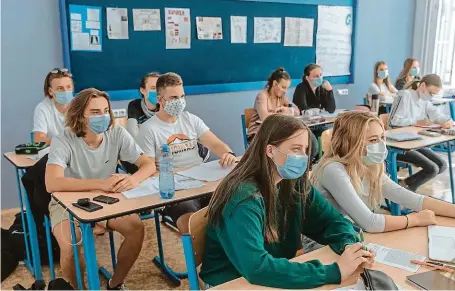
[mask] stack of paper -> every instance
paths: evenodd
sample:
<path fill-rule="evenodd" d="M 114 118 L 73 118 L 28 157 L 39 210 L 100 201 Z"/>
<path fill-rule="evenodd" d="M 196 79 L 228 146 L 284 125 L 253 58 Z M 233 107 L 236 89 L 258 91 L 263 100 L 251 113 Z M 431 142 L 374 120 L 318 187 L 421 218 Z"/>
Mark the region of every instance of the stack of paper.
<path fill-rule="evenodd" d="M 222 168 L 219 163 L 219 160 L 218 160 L 207 163 L 204 163 L 200 165 L 178 173 L 179 175 L 191 178 L 198 180 L 211 182 L 212 181 L 216 181 L 220 180 L 224 178 L 231 172 L 235 165 L 226 168 Z"/>
<path fill-rule="evenodd" d="M 385 247 L 380 245 L 369 243 L 366 247 L 370 250 L 375 251 L 376 255 L 375 262 L 380 263 L 401 269 L 411 272 L 416 272 L 420 266 L 416 264 L 411 263 L 411 260 L 425 261 L 426 257 L 419 255 L 399 250 Z"/>

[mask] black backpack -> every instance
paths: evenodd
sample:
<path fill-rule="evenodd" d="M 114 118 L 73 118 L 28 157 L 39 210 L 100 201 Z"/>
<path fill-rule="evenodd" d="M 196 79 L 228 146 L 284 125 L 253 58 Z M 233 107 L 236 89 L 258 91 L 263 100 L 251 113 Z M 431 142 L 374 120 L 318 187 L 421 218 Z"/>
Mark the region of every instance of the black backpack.
<path fill-rule="evenodd" d="M 10 274 L 14 272 L 14 271 L 18 265 L 19 260 L 16 256 L 14 251 L 16 246 L 13 241 L 12 235 L 7 231 L 9 230 L 1 229 L 1 281 L 3 282 Z"/>
<path fill-rule="evenodd" d="M 74 290 L 74 288 L 65 280 L 61 278 L 57 278 L 57 279 L 50 281 L 48 285 L 47 290 Z M 46 285 L 44 281 L 42 280 L 38 280 L 33 283 L 29 289 L 26 288 L 20 284 L 16 284 L 13 288 L 13 290 L 46 290 Z"/>

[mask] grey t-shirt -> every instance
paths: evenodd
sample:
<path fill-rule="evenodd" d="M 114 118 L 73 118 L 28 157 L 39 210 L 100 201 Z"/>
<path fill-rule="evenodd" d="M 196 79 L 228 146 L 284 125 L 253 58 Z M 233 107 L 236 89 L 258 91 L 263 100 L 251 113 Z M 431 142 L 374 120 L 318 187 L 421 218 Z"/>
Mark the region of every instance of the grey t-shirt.
<path fill-rule="evenodd" d="M 69 178 L 86 179 L 105 179 L 115 172 L 118 160 L 126 161 L 134 164 L 143 153 L 127 130 L 119 126 L 115 126 L 104 133 L 103 140 L 98 148 L 90 148 L 83 139 L 82 137 L 78 137 L 66 127 L 63 132 L 52 139 L 48 160 L 47 164 L 53 164 L 58 165 L 65 169 L 65 177 Z"/>

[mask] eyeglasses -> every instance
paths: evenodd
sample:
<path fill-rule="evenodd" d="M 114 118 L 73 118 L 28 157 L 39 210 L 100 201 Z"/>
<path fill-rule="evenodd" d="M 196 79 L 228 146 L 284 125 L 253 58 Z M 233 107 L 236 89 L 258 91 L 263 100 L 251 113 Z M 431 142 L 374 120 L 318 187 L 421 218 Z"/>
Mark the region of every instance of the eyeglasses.
<path fill-rule="evenodd" d="M 50 72 L 50 73 L 57 74 L 64 74 L 69 72 L 70 71 L 66 68 L 56 68 L 51 71 Z"/>

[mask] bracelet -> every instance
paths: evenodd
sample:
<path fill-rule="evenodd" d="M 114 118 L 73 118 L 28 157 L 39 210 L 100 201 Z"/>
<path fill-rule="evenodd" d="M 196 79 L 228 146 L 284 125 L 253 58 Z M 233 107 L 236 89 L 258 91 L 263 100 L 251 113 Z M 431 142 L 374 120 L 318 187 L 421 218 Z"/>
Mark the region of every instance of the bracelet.
<path fill-rule="evenodd" d="M 228 154 L 230 154 L 234 156 L 235 158 L 236 156 L 237 155 L 233 152 L 228 152 Z"/>
<path fill-rule="evenodd" d="M 406 224 L 405 229 L 407 229 L 408 228 L 409 220 L 408 216 L 406 215 L 405 214 L 406 220 Z"/>

